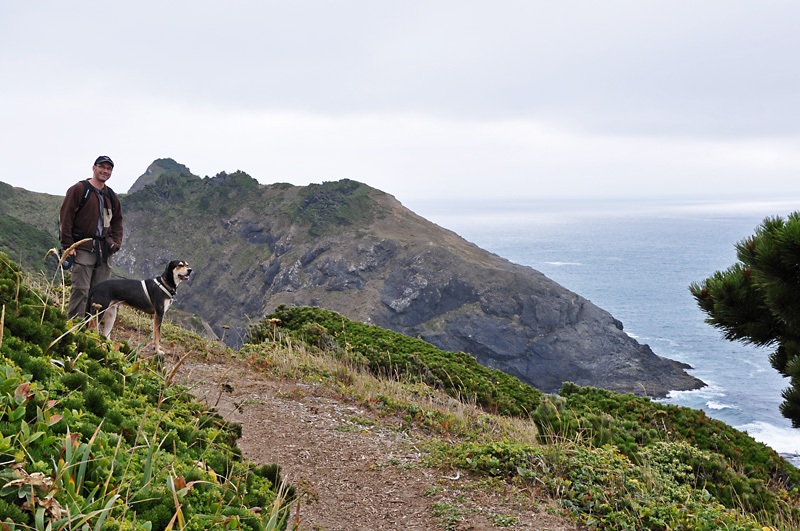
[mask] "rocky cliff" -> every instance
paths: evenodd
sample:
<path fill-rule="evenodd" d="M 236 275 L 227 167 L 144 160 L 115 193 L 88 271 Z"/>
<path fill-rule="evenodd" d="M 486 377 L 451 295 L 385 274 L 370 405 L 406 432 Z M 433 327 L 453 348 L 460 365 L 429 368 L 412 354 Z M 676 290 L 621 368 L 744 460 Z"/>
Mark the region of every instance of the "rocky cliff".
<path fill-rule="evenodd" d="M 115 264 L 132 277 L 155 276 L 170 258 L 187 259 L 195 269 L 194 280 L 180 289 L 177 307 L 201 315 L 221 336 L 223 324 L 239 332 L 227 336 L 240 341 L 249 323 L 256 322 L 280 304 L 321 306 L 352 318 L 422 338 L 445 350 L 469 352 L 481 363 L 504 371 L 544 391 L 556 391 L 564 381 L 651 396 L 664 396 L 669 390 L 698 388 L 703 385 L 675 362 L 656 356 L 648 346 L 637 343 L 610 314 L 530 268 L 513 264 L 412 213 L 390 195 L 350 180 L 299 187 L 286 184 L 263 185 L 239 172 L 202 179 L 186 173 L 165 175 L 123 198 L 127 237 Z"/>

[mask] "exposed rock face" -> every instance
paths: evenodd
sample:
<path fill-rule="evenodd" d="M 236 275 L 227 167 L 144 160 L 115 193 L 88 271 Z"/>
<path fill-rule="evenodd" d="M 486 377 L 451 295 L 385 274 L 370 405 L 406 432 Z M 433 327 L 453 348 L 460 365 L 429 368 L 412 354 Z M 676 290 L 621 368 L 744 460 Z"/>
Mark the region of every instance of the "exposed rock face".
<path fill-rule="evenodd" d="M 357 262 L 343 258 L 347 252 L 331 242 L 307 252 L 304 258 L 286 267 L 271 267 L 284 273 L 275 276 L 266 305 L 270 310 L 279 303 L 322 306 L 385 328 L 420 337 L 444 350 L 469 352 L 482 364 L 501 370 L 545 391 L 555 392 L 567 381 L 619 391 L 662 397 L 671 390 L 697 388 L 703 384 L 689 375 L 675 362 L 656 356 L 648 346 L 639 344 L 625 333 L 620 322 L 584 298 L 562 287 L 531 268 L 516 265 L 487 253 L 483 263 L 470 261 L 454 251 L 431 243 L 410 244 L 393 240 L 382 240 L 368 247 L 361 247 Z M 321 288 L 328 292 L 337 292 L 362 303 L 357 308 L 350 302 L 321 304 L 324 299 L 315 292 Z"/>
<path fill-rule="evenodd" d="M 348 317 L 421 338 L 445 350 L 470 352 L 482 364 L 502 370 L 544 391 L 557 391 L 565 380 L 618 391 L 661 397 L 671 390 L 699 388 L 704 384 L 686 373 L 678 363 L 659 357 L 623 332 L 622 324 L 605 311 L 528 267 L 515 265 L 412 213 L 389 195 L 351 181 L 297 188 L 287 185 L 260 186 L 237 174 L 187 182 L 173 179 L 170 186 L 181 187 L 179 193 L 160 180 L 161 189 L 145 198 L 136 193 L 124 204 L 127 238 L 116 264 L 138 277 L 159 274 L 164 261 L 174 257 L 188 260 L 195 269 L 194 279 L 180 289 L 178 307 L 202 315 L 220 336 L 222 324 L 244 329 L 281 304 L 318 306 L 340 312 Z M 187 198 L 222 209 L 191 217 L 187 206 L 183 211 L 190 230 L 171 237 L 180 207 L 175 198 Z M 221 202 L 206 201 L 206 194 L 218 194 L 221 186 L 233 186 Z M 158 214 L 160 196 L 166 198 L 163 211 L 173 217 L 173 225 L 164 222 Z"/>

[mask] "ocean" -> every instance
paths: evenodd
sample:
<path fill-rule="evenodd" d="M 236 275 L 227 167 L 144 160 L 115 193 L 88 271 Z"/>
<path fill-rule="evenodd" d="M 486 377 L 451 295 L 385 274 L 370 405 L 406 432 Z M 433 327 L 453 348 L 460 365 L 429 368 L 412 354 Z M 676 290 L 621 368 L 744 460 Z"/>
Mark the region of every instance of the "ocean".
<path fill-rule="evenodd" d="M 800 429 L 793 429 L 789 420 L 780 415 L 781 392 L 789 382 L 770 366 L 768 355 L 772 350 L 726 341 L 720 332 L 709 325 L 687 288 L 693 282 L 698 282 L 736 263 L 735 244 L 753 234 L 765 217 L 784 217 L 800 208 L 800 199 L 753 202 L 621 201 L 601 204 L 575 201 L 511 201 L 500 203 L 470 202 L 449 203 L 422 201 L 406 204 L 417 214 L 510 261 L 536 269 L 563 286 L 588 299 L 621 321 L 626 332 L 661 356 L 688 363 L 694 368 L 690 372 L 708 385 L 700 390 L 672 392 L 663 402 L 704 410 L 707 414 L 753 436 L 800 467 Z"/>

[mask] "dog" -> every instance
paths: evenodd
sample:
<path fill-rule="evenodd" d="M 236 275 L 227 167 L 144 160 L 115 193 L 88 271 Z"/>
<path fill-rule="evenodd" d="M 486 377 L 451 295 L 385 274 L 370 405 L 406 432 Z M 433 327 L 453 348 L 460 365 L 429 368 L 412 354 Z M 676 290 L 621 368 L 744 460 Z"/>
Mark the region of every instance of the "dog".
<path fill-rule="evenodd" d="M 160 328 L 164 315 L 174 299 L 178 284 L 188 279 L 193 271 L 185 261 L 175 260 L 168 263 L 164 272 L 160 277 L 144 280 L 116 279 L 101 282 L 92 287 L 89 292 L 86 309 L 87 316 L 96 317 L 103 316 L 104 324 L 103 336 L 109 337 L 116 318 L 118 305 L 123 304 L 154 316 L 154 345 L 156 354 L 165 354 L 160 345 Z M 99 330 L 99 318 L 97 324 Z"/>

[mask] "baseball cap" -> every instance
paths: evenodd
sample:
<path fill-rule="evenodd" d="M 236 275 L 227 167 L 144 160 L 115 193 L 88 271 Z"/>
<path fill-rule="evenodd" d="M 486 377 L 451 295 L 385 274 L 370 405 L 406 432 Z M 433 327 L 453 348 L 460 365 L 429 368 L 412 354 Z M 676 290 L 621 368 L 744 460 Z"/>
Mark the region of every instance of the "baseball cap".
<path fill-rule="evenodd" d="M 107 156 L 101 156 L 96 159 L 96 160 L 94 164 L 96 166 L 102 163 L 109 163 L 113 168 L 114 164 L 113 161 Z"/>

